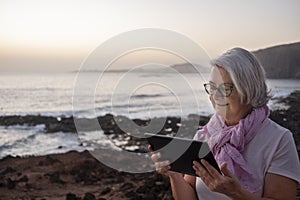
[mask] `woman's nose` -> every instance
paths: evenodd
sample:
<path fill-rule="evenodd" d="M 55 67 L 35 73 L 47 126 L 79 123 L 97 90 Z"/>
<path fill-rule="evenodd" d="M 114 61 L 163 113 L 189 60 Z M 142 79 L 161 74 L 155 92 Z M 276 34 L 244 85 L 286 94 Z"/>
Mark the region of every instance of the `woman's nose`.
<path fill-rule="evenodd" d="M 221 94 L 219 90 L 215 90 L 212 95 L 212 98 L 215 99 L 225 99 L 225 97 Z"/>

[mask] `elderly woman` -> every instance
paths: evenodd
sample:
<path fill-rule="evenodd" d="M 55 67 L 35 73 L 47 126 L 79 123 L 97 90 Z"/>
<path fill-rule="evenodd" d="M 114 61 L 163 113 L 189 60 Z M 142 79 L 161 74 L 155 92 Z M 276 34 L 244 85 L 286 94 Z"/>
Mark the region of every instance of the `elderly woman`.
<path fill-rule="evenodd" d="M 191 200 L 195 199 L 204 200 L 258 200 L 262 199 L 287 200 L 295 199 L 297 187 L 300 181 L 300 168 L 299 159 L 291 132 L 269 119 L 269 110 L 266 105 L 270 97 L 266 86 L 264 70 L 253 54 L 241 48 L 235 48 L 230 50 L 211 62 L 212 66 L 209 83 L 204 84 L 205 89 L 214 108 L 215 112 L 208 124 L 196 133 L 194 140 L 207 141 L 222 172 L 221 174 L 207 162 L 201 159 L 201 163 L 194 161 L 193 167 L 199 177 L 184 175 L 171 171 L 167 161 L 159 161 L 160 154 L 153 154 L 152 159 L 155 163 L 157 171 L 170 177 L 173 195 L 175 199 Z"/>

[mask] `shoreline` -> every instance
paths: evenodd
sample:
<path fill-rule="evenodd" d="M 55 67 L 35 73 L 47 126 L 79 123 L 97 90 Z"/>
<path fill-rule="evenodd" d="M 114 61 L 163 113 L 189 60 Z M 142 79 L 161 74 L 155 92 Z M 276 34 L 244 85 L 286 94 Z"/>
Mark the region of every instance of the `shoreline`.
<path fill-rule="evenodd" d="M 63 154 L 53 154 L 42 156 L 16 157 L 8 156 L 0 160 L 0 200 L 13 199 L 33 199 L 37 200 L 44 199 L 49 200 L 56 199 L 80 200 L 130 199 L 134 200 L 143 199 L 163 199 L 168 200 L 172 199 L 170 185 L 168 178 L 160 175 L 155 172 L 151 172 L 139 174 L 120 172 L 104 165 L 93 157 L 88 151 L 80 152 L 71 151 Z M 295 91 L 287 97 L 278 99 L 278 103 L 283 103 L 289 106 L 286 110 L 279 110 L 271 111 L 270 118 L 279 124 L 289 129 L 293 132 L 294 138 L 297 145 L 298 153 L 300 152 L 300 91 Z M 7 126 L 17 123 L 34 126 L 38 124 L 45 124 L 46 132 L 50 134 L 62 129 L 68 132 L 75 129 L 74 121 L 70 118 L 60 118 L 55 117 L 35 118 L 31 116 L 23 117 L 12 116 L 14 117 L 0 118 L 0 125 Z M 145 152 L 147 143 L 141 139 L 137 139 L 118 128 L 114 120 L 118 120 L 122 124 L 127 124 L 128 118 L 121 116 L 106 115 L 98 118 L 104 133 L 121 141 L 125 138 L 129 137 L 128 143 L 119 147 L 124 148 L 127 146 L 138 145 L 140 148 L 136 152 Z M 172 132 L 176 132 L 180 127 L 186 134 L 182 137 L 192 137 L 195 132 L 193 132 L 195 127 L 190 127 L 189 120 L 200 118 L 199 126 L 203 126 L 208 121 L 209 117 L 194 115 L 190 115 L 187 119 L 183 121 L 175 117 L 169 117 L 159 133 L 166 134 Z M 133 119 L 137 125 L 144 126 L 150 123 L 150 120 Z M 83 125 L 89 125 L 89 120 L 82 118 Z M 96 128 L 90 126 L 88 130 L 93 130 Z M 300 193 L 298 189 L 298 197 Z"/>

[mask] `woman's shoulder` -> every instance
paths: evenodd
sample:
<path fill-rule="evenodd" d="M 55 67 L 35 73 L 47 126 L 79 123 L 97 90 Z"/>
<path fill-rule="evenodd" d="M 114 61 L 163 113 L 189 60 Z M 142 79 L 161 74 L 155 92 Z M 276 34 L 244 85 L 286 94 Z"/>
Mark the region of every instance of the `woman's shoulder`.
<path fill-rule="evenodd" d="M 291 131 L 288 129 L 278 124 L 272 120 L 268 118 L 264 121 L 264 122 L 254 138 L 248 143 L 257 147 L 258 146 L 268 147 L 271 148 L 275 146 L 278 147 L 283 145 L 281 144 L 289 144 L 294 143 L 293 135 Z"/>
<path fill-rule="evenodd" d="M 269 166 L 276 156 L 285 155 L 287 151 L 291 156 L 283 156 L 282 160 L 283 159 L 296 159 L 297 155 L 295 143 L 291 131 L 268 118 L 264 122 L 254 138 L 245 146 L 245 150 L 242 154 L 249 160 L 253 160 L 253 158 L 260 160 L 266 173 L 266 171 L 269 167 Z"/>
<path fill-rule="evenodd" d="M 290 130 L 280 125 L 269 118 L 267 118 L 263 123 L 259 131 L 262 134 L 268 134 L 268 136 L 272 136 L 277 137 L 284 136 L 286 134 L 292 134 Z"/>

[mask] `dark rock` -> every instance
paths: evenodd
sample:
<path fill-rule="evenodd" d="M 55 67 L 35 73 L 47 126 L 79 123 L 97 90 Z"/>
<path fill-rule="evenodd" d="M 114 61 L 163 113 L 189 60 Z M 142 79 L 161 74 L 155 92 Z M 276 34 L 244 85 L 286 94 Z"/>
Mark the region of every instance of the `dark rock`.
<path fill-rule="evenodd" d="M 17 171 L 11 167 L 7 167 L 6 169 L 1 172 L 0 171 L 0 175 L 5 175 L 9 173 L 13 173 Z"/>
<path fill-rule="evenodd" d="M 94 196 L 93 194 L 88 192 L 89 193 L 85 193 L 83 200 L 96 200 L 95 194 Z"/>
<path fill-rule="evenodd" d="M 103 195 L 105 195 L 111 192 L 111 188 L 107 187 L 103 189 L 100 194 Z"/>
<path fill-rule="evenodd" d="M 24 176 L 17 180 L 17 182 L 28 182 L 29 179 L 28 178 L 25 174 Z"/>
<path fill-rule="evenodd" d="M 16 185 L 16 182 L 12 180 L 9 178 L 8 177 L 6 185 L 8 189 L 14 189 Z"/>
<path fill-rule="evenodd" d="M 120 189 L 125 191 L 126 190 L 132 189 L 134 186 L 132 183 L 123 183 L 120 188 Z"/>
<path fill-rule="evenodd" d="M 0 187 L 5 187 L 7 185 L 1 180 L 2 178 L 1 176 L 0 179 Z"/>
<path fill-rule="evenodd" d="M 40 166 L 46 166 L 53 165 L 54 163 L 58 163 L 62 162 L 57 159 L 52 158 L 50 155 L 46 155 L 45 160 L 43 161 L 41 161 L 37 164 Z"/>
<path fill-rule="evenodd" d="M 146 200 L 151 200 L 158 199 L 160 198 L 156 198 L 158 197 L 153 194 L 154 193 L 149 192 L 147 193 L 143 196 L 143 199 Z"/>
<path fill-rule="evenodd" d="M 76 132 L 76 126 L 75 128 L 74 118 L 72 117 L 65 117 L 67 118 L 62 118 L 59 120 L 54 121 L 52 122 L 48 122 L 44 125 L 46 125 L 46 129 L 45 127 L 47 133 L 52 133 L 61 131 L 62 132 Z"/>
<path fill-rule="evenodd" d="M 47 173 L 43 176 L 46 176 L 50 178 L 50 182 L 52 183 L 65 184 L 66 184 L 66 182 L 60 179 L 60 175 L 59 172 L 54 172 L 52 173 Z"/>
<path fill-rule="evenodd" d="M 70 174 L 73 175 L 75 181 L 78 182 L 82 182 L 86 185 L 89 185 L 97 183 L 100 179 L 100 177 L 106 176 L 105 171 L 105 169 L 99 167 L 99 163 L 94 160 L 87 160 L 77 166 L 75 166 L 71 169 Z"/>
<path fill-rule="evenodd" d="M 138 193 L 139 193 L 143 194 L 147 192 L 147 190 L 148 190 L 150 189 L 146 186 L 144 185 L 139 187 L 138 187 L 136 191 Z"/>
<path fill-rule="evenodd" d="M 68 193 L 66 196 L 66 200 L 79 200 L 79 197 L 78 199 L 76 195 L 72 193 Z"/>
<path fill-rule="evenodd" d="M 126 192 L 124 195 L 128 198 L 134 198 L 136 194 L 135 192 L 131 190 L 131 191 Z"/>

